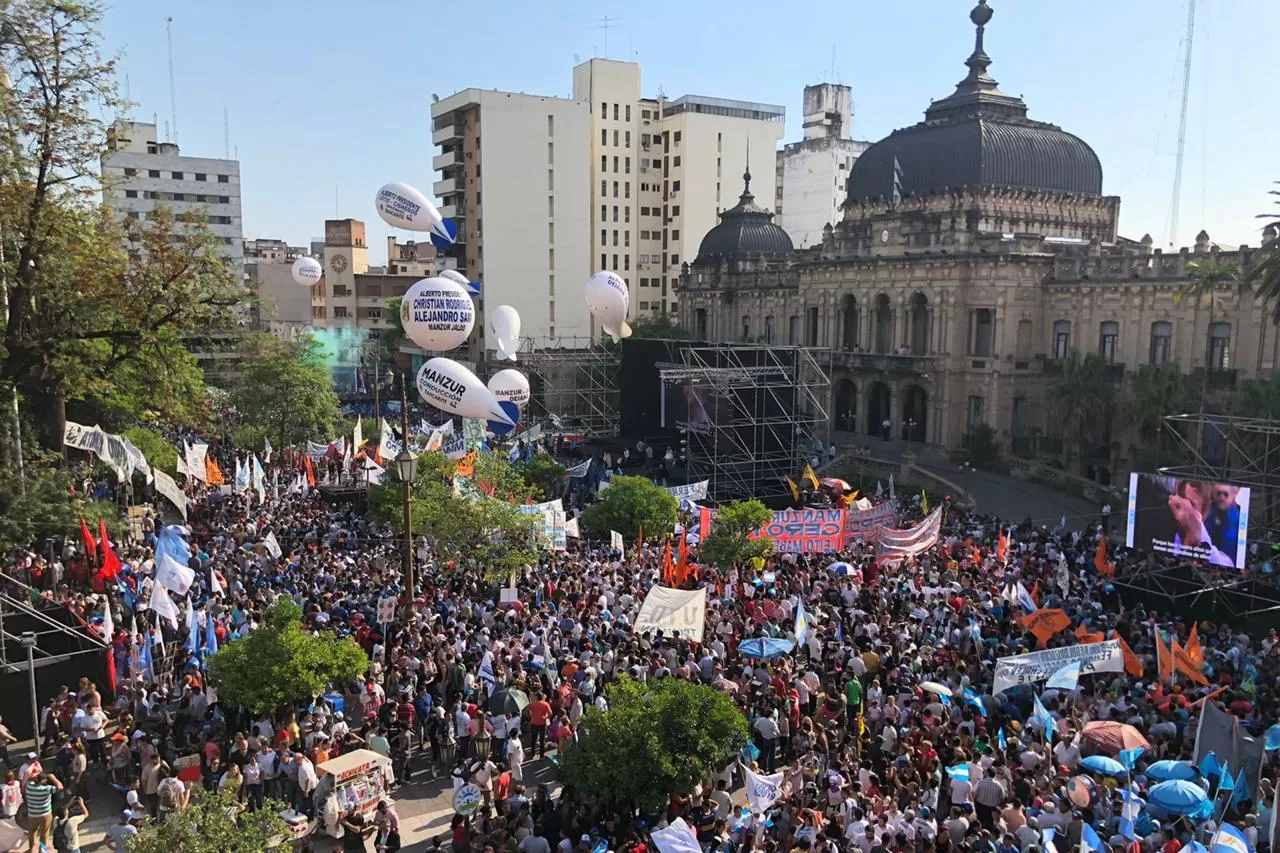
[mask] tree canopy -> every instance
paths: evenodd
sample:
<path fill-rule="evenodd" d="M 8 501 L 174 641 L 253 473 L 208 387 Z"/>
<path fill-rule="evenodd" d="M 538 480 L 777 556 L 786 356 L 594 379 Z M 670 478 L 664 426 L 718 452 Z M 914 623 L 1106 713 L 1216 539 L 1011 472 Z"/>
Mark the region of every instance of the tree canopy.
<path fill-rule="evenodd" d="M 681 326 L 676 323 L 670 314 L 658 314 L 639 318 L 631 324 L 633 338 L 644 338 L 685 340 L 690 338 L 689 333 Z"/>
<path fill-rule="evenodd" d="M 435 451 L 419 455 L 418 471 L 411 490 L 411 522 L 413 534 L 425 537 L 438 559 L 460 570 L 475 570 L 490 578 L 503 578 L 536 559 L 535 533 L 542 521 L 521 508 L 534 491 L 507 461 L 494 453 L 477 454 L 474 476 L 465 478 L 457 476 L 457 463 Z M 370 516 L 380 523 L 390 522 L 394 530 L 403 533 L 402 483 L 395 480 L 369 489 L 368 501 Z"/>
<path fill-rule="evenodd" d="M 1078 351 L 1074 350 L 1061 363 L 1059 375 L 1053 380 L 1048 389 L 1049 408 L 1052 415 L 1062 426 L 1067 440 L 1064 444 L 1064 461 L 1070 469 L 1073 446 L 1075 450 L 1074 458 L 1078 460 L 1086 450 L 1091 449 L 1098 434 L 1104 430 L 1109 422 L 1114 396 L 1114 387 L 1106 375 L 1106 364 L 1096 352 L 1082 357 Z"/>
<path fill-rule="evenodd" d="M 643 532 L 646 539 L 660 538 L 670 534 L 678 517 L 679 503 L 673 495 L 644 477 L 621 476 L 614 477 L 609 488 L 600 494 L 596 503 L 587 508 L 583 515 L 583 522 L 595 533 L 607 535 L 609 531 L 616 531 L 632 541 Z"/>
<path fill-rule="evenodd" d="M 698 551 L 699 560 L 717 568 L 727 569 L 757 557 L 764 558 L 773 553 L 774 547 L 772 540 L 765 538 L 748 538 L 773 518 L 773 512 L 759 500 L 752 499 L 726 503 L 718 508 L 709 533 L 701 541 Z"/>
<path fill-rule="evenodd" d="M 302 630 L 302 611 L 287 597 L 279 597 L 267 610 L 261 626 L 243 638 L 222 646 L 207 662 L 210 675 L 222 696 L 229 702 L 242 704 L 253 713 L 272 712 L 282 705 L 316 695 L 332 682 L 359 679 L 369 669 L 369 660 L 363 649 L 350 637 L 340 638 L 328 631 L 316 635 Z"/>
<path fill-rule="evenodd" d="M 746 744 L 749 733 L 747 721 L 729 696 L 708 686 L 670 677 L 643 684 L 624 676 L 606 688 L 609 711 L 588 708 L 583 718 L 578 741 L 561 756 L 560 780 L 585 794 L 612 805 L 648 809 L 660 808 L 672 793 L 689 793 L 695 784 L 720 772 L 728 761 Z"/>
<path fill-rule="evenodd" d="M 319 344 L 311 336 L 303 336 L 295 341 L 284 341 L 266 334 L 252 337 L 247 341 L 241 377 L 232 393 L 232 400 L 241 417 L 251 430 L 262 431 L 262 436 L 243 436 L 249 444 L 260 446 L 263 437 L 282 447 L 329 436 L 340 419 L 338 400 L 331 375 L 323 359 Z"/>
<path fill-rule="evenodd" d="M 163 823 L 150 823 L 128 842 L 128 853 L 262 853 L 273 850 L 286 833 L 287 827 L 278 814 L 284 807 L 283 803 L 268 802 L 265 807 L 254 812 L 243 811 L 231 793 L 219 794 L 196 788 L 187 807 L 170 813 Z"/>
<path fill-rule="evenodd" d="M 534 496 L 543 500 L 554 499 L 563 493 L 566 468 L 549 455 L 537 454 L 527 463 L 520 463 L 515 467 L 527 484 L 538 493 Z"/>

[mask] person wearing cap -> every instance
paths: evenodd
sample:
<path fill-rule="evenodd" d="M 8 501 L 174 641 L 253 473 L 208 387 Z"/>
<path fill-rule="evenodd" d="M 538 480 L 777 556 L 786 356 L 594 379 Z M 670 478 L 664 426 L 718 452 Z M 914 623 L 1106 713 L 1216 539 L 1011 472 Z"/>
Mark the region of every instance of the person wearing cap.
<path fill-rule="evenodd" d="M 111 850 L 117 853 L 127 853 L 128 839 L 138 836 L 138 830 L 134 822 L 134 814 L 130 811 L 125 811 L 121 813 L 119 821 L 108 828 L 106 834 L 111 844 Z"/>

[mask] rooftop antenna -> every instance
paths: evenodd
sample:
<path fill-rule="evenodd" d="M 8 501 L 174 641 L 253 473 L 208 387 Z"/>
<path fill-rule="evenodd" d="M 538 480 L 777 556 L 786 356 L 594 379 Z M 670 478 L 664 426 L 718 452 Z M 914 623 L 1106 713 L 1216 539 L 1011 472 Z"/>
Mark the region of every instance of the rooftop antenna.
<path fill-rule="evenodd" d="M 130 78 L 128 74 L 126 74 L 125 79 L 124 93 L 125 107 L 126 112 L 125 116 L 126 120 L 130 119 L 132 111 Z"/>
<path fill-rule="evenodd" d="M 604 57 L 608 59 L 609 55 L 608 41 L 609 39 L 609 30 L 617 28 L 620 19 L 605 17 L 592 20 L 590 29 L 596 29 L 603 30 L 604 34 Z"/>
<path fill-rule="evenodd" d="M 224 103 L 224 157 L 229 160 L 231 156 L 231 150 L 229 138 L 229 112 L 227 107 Z"/>
<path fill-rule="evenodd" d="M 1183 63 L 1183 82 L 1181 104 L 1169 225 L 1169 247 L 1173 248 L 1177 239 L 1180 201 L 1187 126 L 1192 64 L 1192 57 L 1195 23 L 1196 0 L 1188 0 L 1188 12 L 1186 30 L 1184 41 L 1185 49 Z"/>
<path fill-rule="evenodd" d="M 831 71 L 829 80 L 833 83 L 839 82 L 836 79 L 836 55 L 837 47 L 835 42 L 833 40 L 831 54 Z"/>
<path fill-rule="evenodd" d="M 178 138 L 178 127 L 176 117 L 176 91 L 173 58 L 172 29 L 173 17 L 166 17 L 166 29 L 168 56 L 168 68 L 173 136 L 172 141 L 177 144 Z"/>

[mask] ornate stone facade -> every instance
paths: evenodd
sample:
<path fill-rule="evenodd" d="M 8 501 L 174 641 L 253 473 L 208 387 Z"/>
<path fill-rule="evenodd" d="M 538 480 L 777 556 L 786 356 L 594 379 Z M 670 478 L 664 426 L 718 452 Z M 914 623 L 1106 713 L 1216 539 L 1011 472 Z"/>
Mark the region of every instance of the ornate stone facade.
<path fill-rule="evenodd" d="M 1247 265 L 1250 249 L 1220 250 L 1202 231 L 1194 248 L 1169 255 L 1153 249 L 1150 236 L 1136 242 L 1117 236 L 1119 198 L 1054 188 L 1078 179 L 1081 142 L 1049 125 L 1028 122 L 1021 102 L 1000 92 L 988 74 L 981 34 L 991 12 L 983 0 L 971 16 L 978 28 L 977 46 L 955 95 L 934 104 L 924 122 L 885 139 L 901 141 L 917 132 L 933 136 L 946 123 L 979 122 L 985 130 L 1032 125 L 1038 133 L 1066 138 L 1072 160 L 1064 168 L 1053 144 L 974 153 L 1006 159 L 1000 179 L 1026 175 L 1025 186 L 984 184 L 980 168 L 949 162 L 954 153 L 915 141 L 896 150 L 911 151 L 912 163 L 890 157 L 892 197 L 861 197 L 857 187 L 877 184 L 854 170 L 842 222 L 826 229 L 821 246 L 785 254 L 700 257 L 680 277 L 679 321 L 696 339 L 826 347 L 832 350 L 833 428 L 879 436 L 886 420 L 891 434 L 955 450 L 982 423 L 994 428 L 1001 446 L 1026 451 L 1061 434 L 1050 416 L 1045 394 L 1061 359 L 1072 350 L 1103 355 L 1121 392 L 1141 365 L 1174 359 L 1188 374 L 1207 369 L 1216 388 L 1272 371 L 1280 357 L 1280 335 L 1264 305 L 1235 287 L 1222 287 L 1213 309 L 1174 299 L 1193 260 Z M 1108 441 L 1089 451 L 1086 472 L 1105 482 L 1131 466 L 1131 437 L 1116 418 Z M 938 186 L 953 173 L 970 182 L 962 186 Z M 878 143 L 856 165 L 869 163 Z"/>

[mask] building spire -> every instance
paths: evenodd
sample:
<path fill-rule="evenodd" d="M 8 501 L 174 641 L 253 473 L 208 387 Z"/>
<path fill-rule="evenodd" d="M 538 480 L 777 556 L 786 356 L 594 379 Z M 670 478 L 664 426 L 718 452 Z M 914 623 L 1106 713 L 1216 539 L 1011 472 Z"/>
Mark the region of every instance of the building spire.
<path fill-rule="evenodd" d="M 750 155 L 750 140 L 748 135 L 746 142 L 746 162 L 743 176 L 744 182 L 744 188 L 743 197 L 751 196 L 749 187 L 751 176 L 749 165 Z"/>
<path fill-rule="evenodd" d="M 969 16 L 976 29 L 974 50 L 965 63 L 969 69 L 969 75 L 959 84 L 960 88 L 984 89 L 993 88 L 998 84 L 987 72 L 991 61 L 984 48 L 985 25 L 990 22 L 994 12 L 988 4 L 988 0 L 978 0 L 978 5 L 972 9 Z"/>

